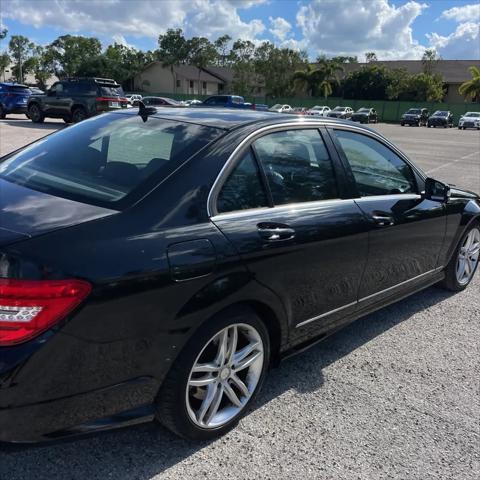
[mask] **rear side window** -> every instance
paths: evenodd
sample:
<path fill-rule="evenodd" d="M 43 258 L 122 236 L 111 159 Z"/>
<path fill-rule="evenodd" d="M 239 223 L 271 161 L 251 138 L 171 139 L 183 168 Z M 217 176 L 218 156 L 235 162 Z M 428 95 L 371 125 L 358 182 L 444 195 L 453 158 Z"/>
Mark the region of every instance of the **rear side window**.
<path fill-rule="evenodd" d="M 160 119 L 151 116 L 145 124 L 139 116 L 107 114 L 86 121 L 45 138 L 18 153 L 7 156 L 0 166 L 0 178 L 43 192 L 96 205 L 121 209 L 130 205 L 130 194 L 137 190 L 142 193 L 141 185 L 148 181 L 159 182 L 186 160 L 207 144 L 220 136 L 223 131 L 215 128 Z"/>
<path fill-rule="evenodd" d="M 274 133 L 262 137 L 254 142 L 255 151 L 264 168 L 272 194 L 274 205 L 281 205 L 300 202 L 306 202 L 338 198 L 338 194 L 333 165 L 319 131 L 313 130 L 293 130 Z"/>
<path fill-rule="evenodd" d="M 416 193 L 417 189 L 414 175 L 410 166 L 391 150 L 380 142 L 368 136 L 344 130 L 335 130 L 335 133 L 346 156 L 356 181 L 358 191 L 361 196 L 368 196 L 410 193 Z"/>
<path fill-rule="evenodd" d="M 266 194 L 264 190 L 257 165 L 250 149 L 243 157 L 237 165 L 224 184 L 217 201 L 217 209 L 219 213 L 264 207 L 268 207 L 268 202 Z"/>
<path fill-rule="evenodd" d="M 101 85 L 100 88 L 100 95 L 103 96 L 125 96 L 123 89 L 119 86 L 117 87 Z"/>

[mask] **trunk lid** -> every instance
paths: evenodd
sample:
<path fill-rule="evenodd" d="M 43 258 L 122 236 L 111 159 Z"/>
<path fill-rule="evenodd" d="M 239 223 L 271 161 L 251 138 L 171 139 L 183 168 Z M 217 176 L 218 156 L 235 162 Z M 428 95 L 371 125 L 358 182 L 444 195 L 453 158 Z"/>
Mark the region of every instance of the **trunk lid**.
<path fill-rule="evenodd" d="M 102 218 L 119 212 L 118 211 L 91 205 L 43 193 L 0 179 L 0 246 L 2 246 L 43 234 L 59 229 Z"/>

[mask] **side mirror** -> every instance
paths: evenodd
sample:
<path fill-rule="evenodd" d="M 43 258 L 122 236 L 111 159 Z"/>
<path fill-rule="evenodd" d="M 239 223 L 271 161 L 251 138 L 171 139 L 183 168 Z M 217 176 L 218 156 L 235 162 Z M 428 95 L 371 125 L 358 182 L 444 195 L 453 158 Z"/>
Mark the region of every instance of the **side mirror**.
<path fill-rule="evenodd" d="M 432 178 L 427 178 L 425 181 L 425 192 L 424 197 L 427 199 L 444 203 L 448 202 L 450 195 L 450 187 L 447 185 L 439 181 Z"/>

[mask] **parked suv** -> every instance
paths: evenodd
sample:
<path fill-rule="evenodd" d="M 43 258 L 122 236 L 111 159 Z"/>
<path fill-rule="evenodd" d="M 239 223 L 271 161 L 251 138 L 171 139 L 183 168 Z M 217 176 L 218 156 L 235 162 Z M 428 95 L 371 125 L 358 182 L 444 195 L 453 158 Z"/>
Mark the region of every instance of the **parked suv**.
<path fill-rule="evenodd" d="M 80 78 L 76 79 L 69 79 L 57 82 L 49 89 L 45 95 L 34 95 L 28 100 L 27 115 L 35 123 L 42 123 L 46 117 L 61 118 L 67 123 L 72 122 L 76 123 L 84 119 L 105 111 L 126 108 L 129 102 L 125 96 L 121 86 L 111 79 L 95 78 Z"/>
<path fill-rule="evenodd" d="M 8 83 L 0 83 L 0 117 L 1 119 L 5 118 L 7 114 L 16 113 L 27 113 L 27 105 L 28 97 L 32 94 L 28 86 L 20 84 Z"/>
<path fill-rule="evenodd" d="M 441 111 L 439 110 L 429 117 L 427 123 L 427 127 L 437 127 L 437 126 L 446 128 L 450 127 L 451 129 L 453 126 L 453 114 L 449 111 Z"/>
<path fill-rule="evenodd" d="M 411 125 L 419 126 L 423 125 L 426 126 L 428 121 L 429 113 L 428 109 L 424 108 L 410 108 L 407 112 L 402 115 L 401 120 L 401 126 L 408 125 L 413 126 Z"/>

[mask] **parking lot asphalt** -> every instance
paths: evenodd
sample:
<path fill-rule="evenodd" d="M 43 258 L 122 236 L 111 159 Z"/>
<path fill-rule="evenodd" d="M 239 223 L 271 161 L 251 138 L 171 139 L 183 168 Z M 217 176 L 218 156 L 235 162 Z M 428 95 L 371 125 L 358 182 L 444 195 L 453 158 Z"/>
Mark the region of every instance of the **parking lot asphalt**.
<path fill-rule="evenodd" d="M 361 319 L 308 351 L 286 361 L 272 371 L 252 411 L 235 430 L 219 440 L 198 445 L 179 440 L 163 428 L 150 424 L 50 445 L 13 447 L 0 445 L 0 479 L 174 479 L 236 479 L 421 480 L 477 480 L 480 476 L 480 278 L 478 273 L 473 283 L 463 293 L 453 294 L 433 287 Z M 432 129 L 380 124 L 375 127 L 407 153 L 428 175 L 480 192 L 480 132 Z M 6 153 L 63 126 L 63 122 L 49 121 L 38 127 L 17 115 L 0 122 L 0 153 Z"/>

